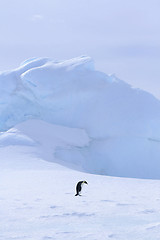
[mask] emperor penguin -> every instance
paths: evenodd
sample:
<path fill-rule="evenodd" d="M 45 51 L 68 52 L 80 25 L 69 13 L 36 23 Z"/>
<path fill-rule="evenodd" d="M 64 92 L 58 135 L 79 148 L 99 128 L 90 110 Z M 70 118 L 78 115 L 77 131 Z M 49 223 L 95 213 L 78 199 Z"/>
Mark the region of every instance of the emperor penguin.
<path fill-rule="evenodd" d="M 80 193 L 82 189 L 83 184 L 89 184 L 85 181 L 79 181 L 76 186 L 76 192 L 75 196 L 81 196 Z"/>

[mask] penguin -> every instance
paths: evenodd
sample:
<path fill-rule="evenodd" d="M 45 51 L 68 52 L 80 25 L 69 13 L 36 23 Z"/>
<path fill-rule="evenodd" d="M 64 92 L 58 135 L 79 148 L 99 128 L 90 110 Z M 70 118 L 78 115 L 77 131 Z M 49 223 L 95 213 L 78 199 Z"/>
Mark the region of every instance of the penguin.
<path fill-rule="evenodd" d="M 85 181 L 79 181 L 76 186 L 76 192 L 75 196 L 81 196 L 80 193 L 82 189 L 83 184 L 89 184 Z"/>

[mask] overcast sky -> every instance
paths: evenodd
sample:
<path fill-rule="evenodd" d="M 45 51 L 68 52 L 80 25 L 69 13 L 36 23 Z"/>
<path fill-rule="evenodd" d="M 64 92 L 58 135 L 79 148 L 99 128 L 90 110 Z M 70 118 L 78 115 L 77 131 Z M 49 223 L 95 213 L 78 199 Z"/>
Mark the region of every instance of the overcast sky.
<path fill-rule="evenodd" d="M 120 78 L 130 83 L 135 87 L 139 87 L 147 90 L 153 93 L 160 98 L 160 13 L 160 0 L 93 0 L 0 0 L 0 71 L 16 67 L 24 60 L 31 57 L 51 57 L 56 60 L 66 59 L 86 54 L 94 58 L 96 69 L 108 73 L 114 73 Z"/>

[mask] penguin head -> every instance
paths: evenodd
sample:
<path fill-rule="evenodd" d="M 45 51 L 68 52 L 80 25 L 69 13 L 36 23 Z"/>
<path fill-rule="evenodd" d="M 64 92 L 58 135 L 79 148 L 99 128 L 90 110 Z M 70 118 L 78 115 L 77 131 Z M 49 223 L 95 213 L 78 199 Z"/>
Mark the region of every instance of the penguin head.
<path fill-rule="evenodd" d="M 83 181 L 83 183 L 88 184 L 86 181 Z"/>

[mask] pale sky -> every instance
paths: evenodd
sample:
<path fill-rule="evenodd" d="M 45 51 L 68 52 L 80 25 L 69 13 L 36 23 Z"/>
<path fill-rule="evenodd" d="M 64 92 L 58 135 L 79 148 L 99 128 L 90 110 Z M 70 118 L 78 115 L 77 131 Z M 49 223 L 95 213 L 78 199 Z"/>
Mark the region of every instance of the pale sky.
<path fill-rule="evenodd" d="M 89 55 L 94 59 L 96 69 L 108 73 L 115 73 L 116 76 L 136 87 L 142 88 L 151 92 L 156 96 L 160 98 L 160 16 L 160 0 L 92 0 L 0 0 L 0 71 L 6 70 L 16 67 L 23 61 L 28 58 L 35 57 L 51 57 L 56 60 L 66 59 L 83 55 Z"/>

